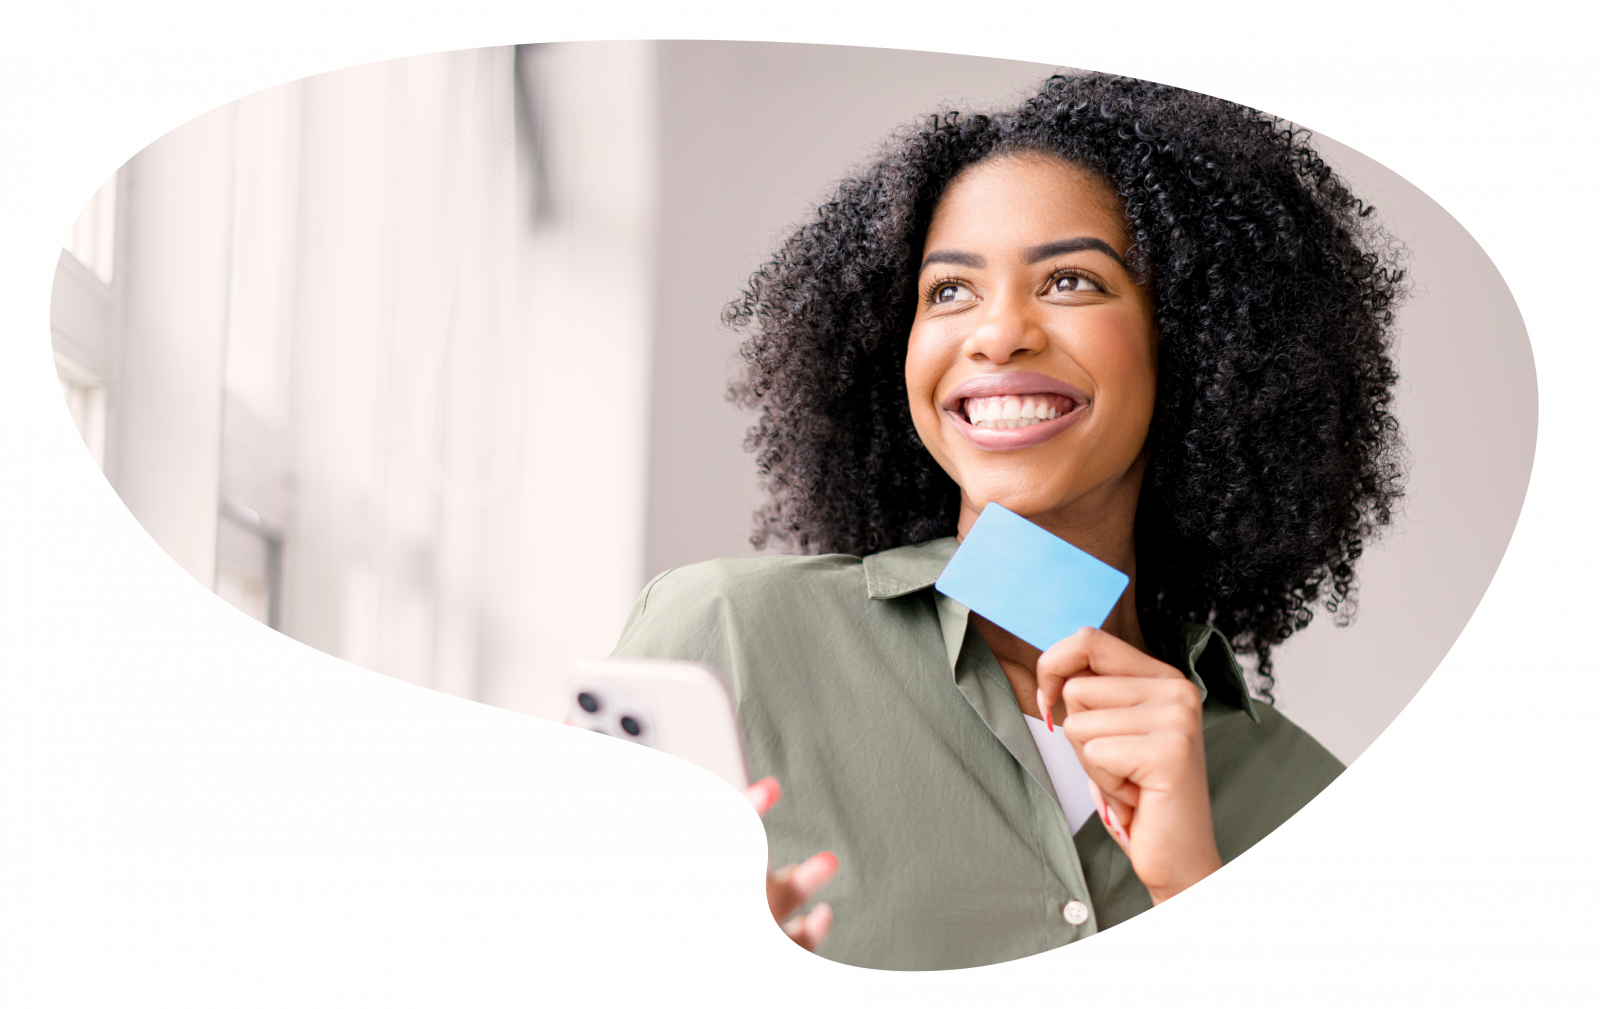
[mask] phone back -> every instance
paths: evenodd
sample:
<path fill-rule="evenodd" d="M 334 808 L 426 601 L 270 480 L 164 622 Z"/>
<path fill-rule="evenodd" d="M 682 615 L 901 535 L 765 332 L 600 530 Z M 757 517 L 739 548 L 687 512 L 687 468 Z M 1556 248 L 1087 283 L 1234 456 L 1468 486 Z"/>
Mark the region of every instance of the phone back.
<path fill-rule="evenodd" d="M 613 659 L 604 661 L 575 663 L 568 679 L 568 694 L 572 709 L 568 723 L 645 745 L 692 762 L 743 790 L 748 784 L 737 728 L 728 694 L 714 672 L 702 664 L 672 660 L 644 659 Z"/>

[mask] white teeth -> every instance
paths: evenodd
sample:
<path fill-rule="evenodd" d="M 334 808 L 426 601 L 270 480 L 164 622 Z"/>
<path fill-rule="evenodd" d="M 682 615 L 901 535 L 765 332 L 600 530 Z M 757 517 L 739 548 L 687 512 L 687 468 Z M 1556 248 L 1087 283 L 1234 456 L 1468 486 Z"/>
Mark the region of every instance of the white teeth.
<path fill-rule="evenodd" d="M 968 399 L 965 405 L 968 421 L 975 426 L 991 429 L 1010 429 L 1029 426 L 1058 418 L 1071 408 L 1058 397 L 1046 395 L 1025 397 L 1015 396 L 994 396 Z"/>

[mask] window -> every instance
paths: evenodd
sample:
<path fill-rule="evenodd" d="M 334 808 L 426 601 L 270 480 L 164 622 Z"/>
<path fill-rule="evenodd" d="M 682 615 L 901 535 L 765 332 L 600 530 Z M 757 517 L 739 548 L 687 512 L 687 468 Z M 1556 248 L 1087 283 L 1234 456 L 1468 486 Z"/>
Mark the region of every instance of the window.
<path fill-rule="evenodd" d="M 67 245 L 58 262 L 51 307 L 52 344 L 62 393 L 73 421 L 98 466 L 105 469 L 109 364 L 114 310 L 113 275 L 117 210 L 117 178 L 115 174 L 102 185 L 73 224 Z"/>
<path fill-rule="evenodd" d="M 104 467 L 105 415 L 106 398 L 103 383 L 87 369 L 68 358 L 58 353 L 56 359 L 58 378 L 65 401 L 77 429 L 91 453 L 97 466 Z"/>
<path fill-rule="evenodd" d="M 116 174 L 114 173 L 99 189 L 73 225 L 67 249 L 103 283 L 109 285 L 113 279 L 116 209 Z"/>
<path fill-rule="evenodd" d="M 262 522 L 261 516 L 251 509 L 223 501 L 219 508 L 219 517 L 214 591 L 226 601 L 255 619 L 274 628 L 278 627 L 282 542 L 281 536 Z"/>

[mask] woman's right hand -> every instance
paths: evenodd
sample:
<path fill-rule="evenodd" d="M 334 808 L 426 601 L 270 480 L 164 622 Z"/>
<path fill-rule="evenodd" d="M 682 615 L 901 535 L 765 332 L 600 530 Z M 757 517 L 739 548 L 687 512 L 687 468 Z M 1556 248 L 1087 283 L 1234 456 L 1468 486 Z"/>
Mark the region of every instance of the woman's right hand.
<path fill-rule="evenodd" d="M 788 865 L 767 874 L 766 888 L 769 906 L 775 920 L 786 934 L 802 947 L 812 952 L 825 940 L 831 927 L 832 911 L 828 903 L 818 903 L 807 914 L 793 915 L 794 911 L 808 901 L 836 875 L 839 865 L 837 857 L 831 852 L 824 851 L 813 855 L 801 863 Z M 781 799 L 781 788 L 777 780 L 769 776 L 750 785 L 744 793 L 762 817 Z"/>
<path fill-rule="evenodd" d="M 1086 628 L 1045 650 L 1037 662 L 1038 704 L 1047 717 L 1058 699 L 1066 701 L 1066 718 L 1061 725 L 1090 781 L 1091 793 L 1109 832 L 1126 853 L 1134 870 L 1157 905 L 1221 867 L 1212 819 L 1205 759 L 1203 708 L 1199 691 L 1179 670 L 1105 631 Z"/>

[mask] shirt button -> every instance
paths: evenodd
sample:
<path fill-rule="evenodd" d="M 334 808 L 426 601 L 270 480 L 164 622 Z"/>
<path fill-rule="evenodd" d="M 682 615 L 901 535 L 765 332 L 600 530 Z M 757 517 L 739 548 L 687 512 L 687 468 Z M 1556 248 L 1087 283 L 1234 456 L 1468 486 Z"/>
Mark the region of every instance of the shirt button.
<path fill-rule="evenodd" d="M 1066 922 L 1074 926 L 1082 924 L 1088 920 L 1089 912 L 1085 904 L 1077 900 L 1071 900 L 1064 905 L 1063 916 Z"/>

